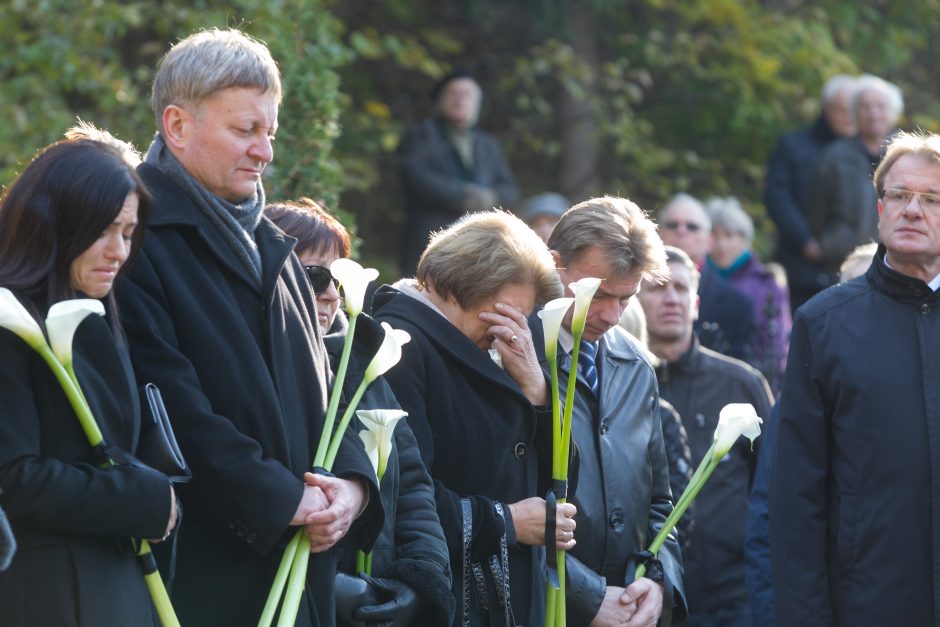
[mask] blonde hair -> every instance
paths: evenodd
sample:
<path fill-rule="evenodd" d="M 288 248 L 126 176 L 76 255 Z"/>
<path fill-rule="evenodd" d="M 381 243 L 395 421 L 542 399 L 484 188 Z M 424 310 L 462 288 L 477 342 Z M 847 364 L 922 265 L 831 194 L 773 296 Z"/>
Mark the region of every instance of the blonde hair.
<path fill-rule="evenodd" d="M 940 164 L 940 135 L 931 133 L 917 132 L 910 133 L 902 131 L 898 133 L 892 141 L 887 146 L 885 156 L 875 171 L 873 179 L 879 199 L 884 195 L 884 181 L 889 171 L 900 157 L 910 154 L 919 156 Z"/>
<path fill-rule="evenodd" d="M 507 212 L 494 210 L 466 215 L 448 228 L 433 235 L 417 265 L 417 280 L 423 289 L 432 289 L 443 298 L 453 297 L 461 308 L 469 309 L 482 303 L 509 285 L 533 286 L 536 294 L 536 301 L 539 305 L 562 295 L 563 291 L 552 257 L 544 243 L 524 222 Z"/>

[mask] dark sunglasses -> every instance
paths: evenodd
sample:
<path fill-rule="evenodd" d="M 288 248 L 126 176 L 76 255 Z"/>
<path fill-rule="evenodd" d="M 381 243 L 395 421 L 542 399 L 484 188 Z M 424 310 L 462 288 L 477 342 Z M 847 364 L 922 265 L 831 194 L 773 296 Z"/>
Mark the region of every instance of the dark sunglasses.
<path fill-rule="evenodd" d="M 321 266 L 313 265 L 305 265 L 304 267 L 312 287 L 315 294 L 319 295 L 326 291 L 331 280 L 336 288 L 338 289 L 339 284 L 338 280 L 333 277 L 329 269 Z"/>
<path fill-rule="evenodd" d="M 698 224 L 693 222 L 671 221 L 665 221 L 662 225 L 664 229 L 672 231 L 677 230 L 680 226 L 684 226 L 687 231 L 692 232 L 698 232 L 702 227 Z"/>

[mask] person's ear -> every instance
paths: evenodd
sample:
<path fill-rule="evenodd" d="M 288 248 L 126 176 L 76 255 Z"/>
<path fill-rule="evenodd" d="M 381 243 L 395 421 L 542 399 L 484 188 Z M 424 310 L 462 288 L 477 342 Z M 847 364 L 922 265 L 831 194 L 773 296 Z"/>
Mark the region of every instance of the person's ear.
<path fill-rule="evenodd" d="M 179 149 L 185 149 L 188 126 L 192 119 L 191 114 L 185 109 L 177 105 L 168 105 L 163 112 L 162 118 L 163 130 L 162 135 L 164 140 L 169 146 Z"/>
<path fill-rule="evenodd" d="M 560 270 L 564 268 L 560 254 L 554 250 L 550 250 L 550 253 L 553 259 L 555 266 L 556 270 Z"/>
<path fill-rule="evenodd" d="M 879 198 L 877 202 L 877 208 L 879 216 L 883 215 L 884 207 L 883 199 Z"/>

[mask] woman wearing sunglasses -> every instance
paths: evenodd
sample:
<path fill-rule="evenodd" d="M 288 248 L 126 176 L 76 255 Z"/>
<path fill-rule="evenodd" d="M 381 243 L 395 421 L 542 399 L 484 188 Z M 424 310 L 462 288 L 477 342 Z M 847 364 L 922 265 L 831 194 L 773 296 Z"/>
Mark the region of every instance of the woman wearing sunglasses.
<path fill-rule="evenodd" d="M 436 511 L 431 480 L 421 460 L 414 435 L 404 419 L 395 426 L 392 451 L 380 487 L 386 521 L 373 549 L 372 577 L 355 574 L 355 550 L 351 547 L 341 559 L 336 582 L 337 621 L 340 626 L 379 623 L 387 625 L 450 625 L 454 612 L 454 602 L 451 596 L 447 549 Z M 282 231 L 299 240 L 294 250 L 305 267 L 316 297 L 318 322 L 334 370 L 339 360 L 347 329 L 347 320 L 339 308 L 340 300 L 336 281 L 328 271 L 332 261 L 350 256 L 350 236 L 342 224 L 311 200 L 303 198 L 296 202 L 269 205 L 264 212 Z M 361 314 L 358 320 L 343 392 L 343 404 L 352 396 L 384 336 L 382 328 L 367 315 Z M 384 378 L 380 378 L 369 388 L 359 404 L 358 409 L 401 409 Z M 362 424 L 354 423 L 350 426 L 362 430 Z"/>

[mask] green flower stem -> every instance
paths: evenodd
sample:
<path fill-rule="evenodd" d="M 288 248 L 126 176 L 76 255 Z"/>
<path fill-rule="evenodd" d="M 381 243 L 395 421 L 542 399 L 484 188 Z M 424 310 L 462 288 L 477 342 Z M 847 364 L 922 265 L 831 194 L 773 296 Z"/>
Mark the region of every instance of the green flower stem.
<path fill-rule="evenodd" d="M 558 589 L 557 589 L 548 584 L 546 600 L 545 625 L 547 627 L 554 627 L 556 611 Z"/>
<path fill-rule="evenodd" d="M 370 551 L 365 557 L 365 571 L 367 575 L 371 576 L 372 572 L 373 553 Z"/>
<path fill-rule="evenodd" d="M 163 627 L 180 627 L 180 624 L 176 616 L 159 572 L 153 572 L 145 576 L 145 582 L 148 588 L 159 618 Z M 151 549 L 149 543 L 146 539 L 141 539 L 137 555 L 141 556 L 151 553 Z"/>
<path fill-rule="evenodd" d="M 330 445 L 329 449 L 324 460 L 320 463 L 314 462 L 314 466 L 321 466 L 327 470 L 331 469 L 337 455 L 343 436 L 354 413 L 364 393 L 371 383 L 364 378 L 360 383 L 342 418 Z"/>
<path fill-rule="evenodd" d="M 357 315 L 352 315 L 349 320 L 348 330 L 344 342 L 343 349 L 334 382 L 324 423 L 314 461 L 314 466 L 322 466 L 333 435 L 333 428 L 341 396 L 351 351 L 353 338 L 357 321 Z"/>
<path fill-rule="evenodd" d="M 66 395 L 77 417 L 89 443 L 92 447 L 96 447 L 103 442 L 103 436 L 80 388 L 69 372 L 57 359 L 50 348 L 45 343 L 34 347 L 50 368 Z"/>
<path fill-rule="evenodd" d="M 366 572 L 366 555 L 364 551 L 360 549 L 357 553 L 356 564 L 356 573 Z"/>
<path fill-rule="evenodd" d="M 262 615 L 258 623 L 258 627 L 269 627 L 271 625 L 284 589 L 302 531 L 302 529 L 296 532 L 285 549 L 274 580 L 265 604 Z"/>
<path fill-rule="evenodd" d="M 718 464 L 718 460 L 713 459 L 714 443 L 705 455 L 692 478 L 670 514 L 648 549 L 655 557 L 670 533 L 675 527 L 679 520 L 694 500 Z M 635 579 L 644 576 L 646 571 L 645 565 L 641 564 L 636 568 Z"/>
<path fill-rule="evenodd" d="M 294 627 L 301 599 L 305 586 L 310 550 L 310 539 L 301 531 L 297 532 L 300 537 L 294 554 L 284 599 L 278 621 L 277 627 Z"/>

